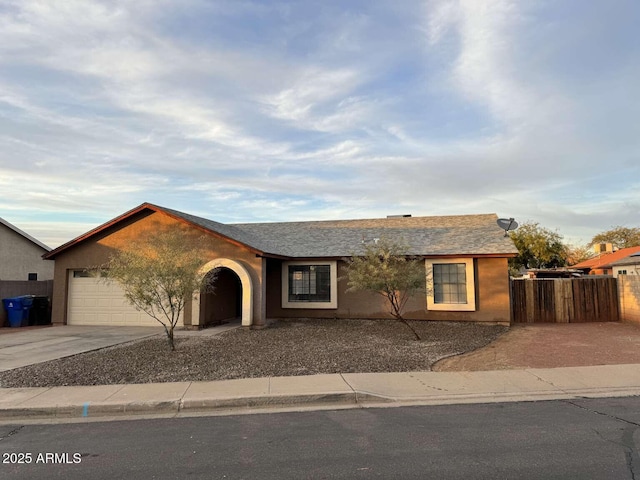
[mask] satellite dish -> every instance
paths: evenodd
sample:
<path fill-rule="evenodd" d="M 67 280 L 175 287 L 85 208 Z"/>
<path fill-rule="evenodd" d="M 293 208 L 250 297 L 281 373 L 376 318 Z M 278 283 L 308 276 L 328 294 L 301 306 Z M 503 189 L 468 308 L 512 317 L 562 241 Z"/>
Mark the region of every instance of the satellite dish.
<path fill-rule="evenodd" d="M 518 224 L 515 220 L 514 218 L 504 219 L 506 218 L 501 218 L 497 220 L 497 222 L 498 226 L 505 231 L 504 237 L 508 237 L 508 231 L 517 229 L 518 228 Z"/>

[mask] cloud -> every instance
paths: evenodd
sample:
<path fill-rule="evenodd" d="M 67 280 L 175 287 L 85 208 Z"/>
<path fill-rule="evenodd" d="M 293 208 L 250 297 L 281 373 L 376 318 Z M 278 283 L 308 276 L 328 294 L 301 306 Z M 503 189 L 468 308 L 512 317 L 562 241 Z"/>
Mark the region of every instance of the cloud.
<path fill-rule="evenodd" d="M 639 201 L 637 125 L 640 63 L 635 31 L 639 8 L 631 4 L 525 3 L 512 0 L 408 0 L 404 2 L 282 2 L 174 0 L 128 2 L 5 0 L 0 7 L 0 202 L 2 216 L 19 225 L 21 219 L 38 230 L 52 245 L 79 225 L 98 224 L 146 200 L 223 221 L 276 220 L 378 216 L 400 211 L 416 215 L 488 212 L 534 220 L 578 239 L 618 223 L 633 222 Z"/>

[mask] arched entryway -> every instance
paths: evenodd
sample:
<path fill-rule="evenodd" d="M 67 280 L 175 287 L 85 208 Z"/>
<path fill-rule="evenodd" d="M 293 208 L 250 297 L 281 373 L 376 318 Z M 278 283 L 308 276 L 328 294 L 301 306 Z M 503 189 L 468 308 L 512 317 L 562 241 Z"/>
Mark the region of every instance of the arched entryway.
<path fill-rule="evenodd" d="M 206 284 L 200 295 L 200 318 L 199 324 L 204 326 L 209 325 L 214 325 L 231 321 L 241 318 L 242 314 L 242 285 L 239 276 L 232 270 L 226 267 L 218 267 L 208 272 L 205 279 Z"/>
<path fill-rule="evenodd" d="M 251 326 L 253 322 L 253 285 L 247 269 L 237 261 L 226 259 L 217 259 L 206 264 L 202 270 L 210 276 L 215 276 L 213 292 L 208 292 L 206 288 L 201 293 L 196 295 L 193 302 L 192 318 L 197 320 L 199 326 L 239 317 L 241 318 L 243 326 Z"/>

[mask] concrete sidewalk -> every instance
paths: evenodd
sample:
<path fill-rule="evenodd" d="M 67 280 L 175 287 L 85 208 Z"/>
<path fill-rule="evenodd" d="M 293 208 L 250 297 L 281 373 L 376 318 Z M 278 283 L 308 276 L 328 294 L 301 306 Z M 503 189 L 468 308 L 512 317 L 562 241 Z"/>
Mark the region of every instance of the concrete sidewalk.
<path fill-rule="evenodd" d="M 0 422 L 7 423 L 32 419 L 76 419 L 83 420 L 145 416 L 179 416 L 257 412 L 267 409 L 294 410 L 313 408 L 351 408 L 408 405 L 424 405 L 526 401 L 640 395 L 640 364 L 470 372 L 432 372 L 333 374 L 308 376 L 243 379 L 225 381 L 38 388 L 14 388 L 0 389 Z"/>

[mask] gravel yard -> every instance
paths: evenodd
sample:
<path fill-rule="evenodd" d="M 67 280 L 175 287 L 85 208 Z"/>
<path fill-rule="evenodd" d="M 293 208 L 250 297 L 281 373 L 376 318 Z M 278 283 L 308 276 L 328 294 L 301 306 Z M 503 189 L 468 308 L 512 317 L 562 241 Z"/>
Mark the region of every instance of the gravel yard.
<path fill-rule="evenodd" d="M 254 377 L 307 375 L 330 373 L 426 371 L 439 359 L 477 349 L 491 342 L 506 331 L 508 327 L 460 322 L 411 322 L 424 340 L 418 342 L 406 326 L 393 320 L 357 320 L 302 319 L 298 320 L 281 320 L 266 329 L 258 330 L 235 329 L 216 336 L 186 336 L 176 338 L 176 352 L 169 352 L 164 336 L 160 336 L 0 373 L 0 387 L 31 387 L 218 380 Z"/>

